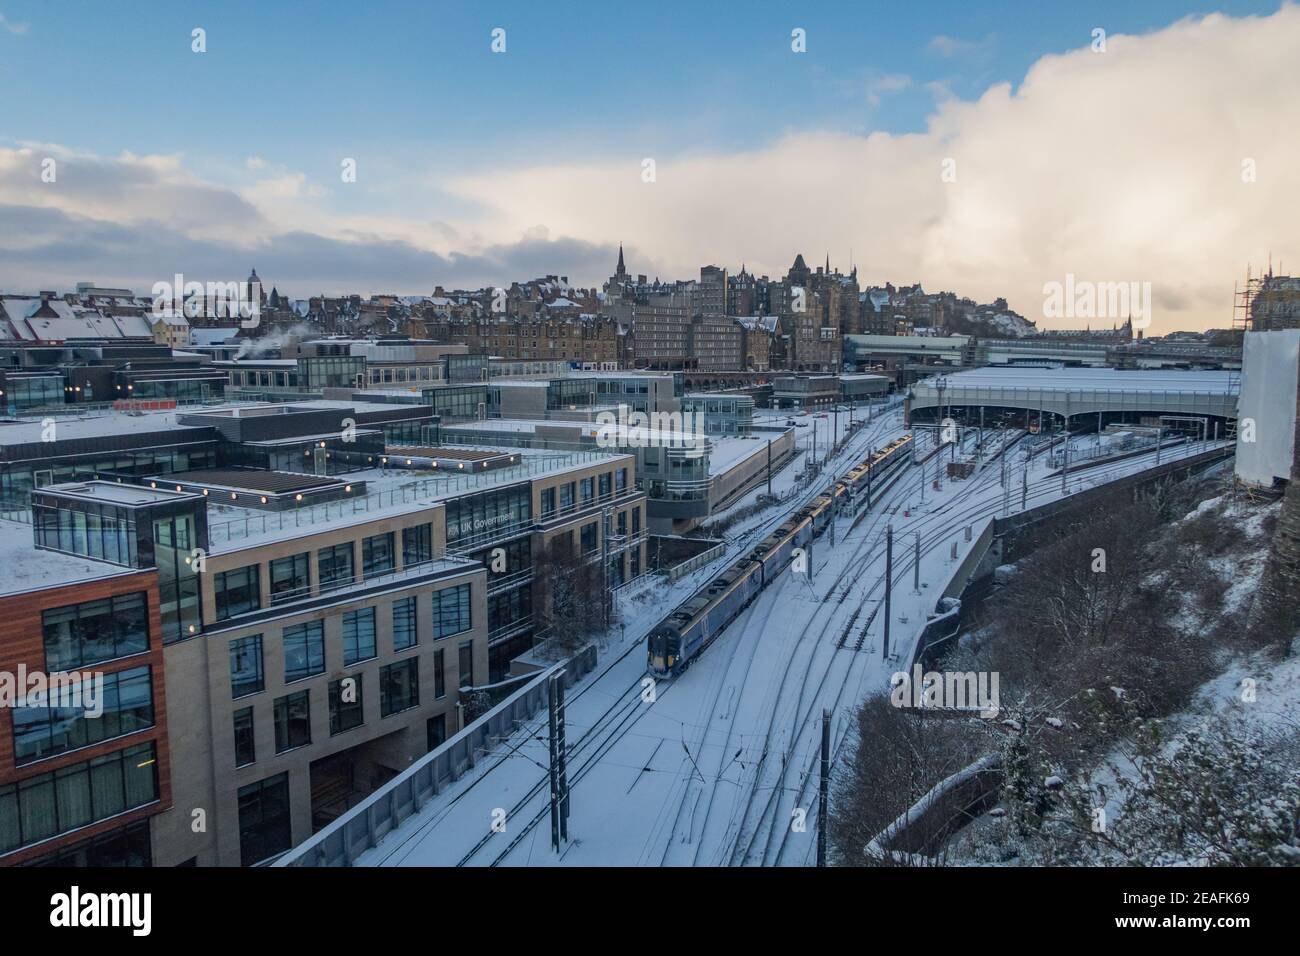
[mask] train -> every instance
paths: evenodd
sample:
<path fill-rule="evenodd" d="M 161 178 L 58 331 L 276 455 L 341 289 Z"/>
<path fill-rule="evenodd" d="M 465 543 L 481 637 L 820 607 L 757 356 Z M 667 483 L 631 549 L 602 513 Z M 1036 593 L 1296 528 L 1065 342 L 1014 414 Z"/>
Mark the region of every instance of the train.
<path fill-rule="evenodd" d="M 679 676 L 772 581 L 790 565 L 795 549 L 804 547 L 826 529 L 834 514 L 855 513 L 870 503 L 880 485 L 911 460 L 913 437 L 907 434 L 871 453 L 767 536 L 764 540 L 699 589 L 658 624 L 647 636 L 648 673 L 662 678 Z"/>

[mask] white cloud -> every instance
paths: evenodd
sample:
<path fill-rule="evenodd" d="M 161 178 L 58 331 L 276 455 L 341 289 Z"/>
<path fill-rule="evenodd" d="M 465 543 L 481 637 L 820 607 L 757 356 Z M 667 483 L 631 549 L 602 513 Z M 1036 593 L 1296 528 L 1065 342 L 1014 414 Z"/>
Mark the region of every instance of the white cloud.
<path fill-rule="evenodd" d="M 656 183 L 640 183 L 637 159 L 474 174 L 451 184 L 459 196 L 490 206 L 483 229 L 512 235 L 539 221 L 561 234 L 583 237 L 634 236 L 639 248 L 653 251 L 668 274 L 688 276 L 719 250 L 733 250 L 733 262 L 782 275 L 797 251 L 820 258 L 829 247 L 833 264 L 845 265 L 850 247 L 865 279 L 917 280 L 987 300 L 1001 294 L 1029 318 L 1041 318 L 1044 283 L 1072 274 L 1097 281 L 1152 281 L 1157 307 L 1154 330 L 1228 324 L 1233 283 L 1249 263 L 1261 264 L 1271 248 L 1275 260 L 1300 262 L 1293 217 L 1300 188 L 1300 126 L 1278 120 L 1293 114 L 1300 90 L 1293 50 L 1300 48 L 1300 8 L 1289 5 L 1269 17 L 1237 19 L 1217 15 L 1180 22 L 1150 35 L 1111 37 L 1105 55 L 1083 49 L 1038 60 L 1017 90 L 998 84 L 976 101 L 942 100 L 922 135 L 795 134 L 755 153 L 659 158 Z M 1240 165 L 1248 157 L 1257 162 L 1258 181 L 1243 184 Z M 943 159 L 956 160 L 957 182 L 940 181 Z"/>
<path fill-rule="evenodd" d="M 941 56 L 949 57 L 961 52 L 972 50 L 977 45 L 973 42 L 945 35 L 935 35 L 927 44 L 926 49 Z"/>
<path fill-rule="evenodd" d="M 29 27 L 27 23 L 20 23 L 10 20 L 2 13 L 0 13 L 0 27 L 11 34 L 18 35 L 25 35 Z"/>
<path fill-rule="evenodd" d="M 903 74 L 886 74 L 873 77 L 868 81 L 867 90 L 867 100 L 870 106 L 874 107 L 878 106 L 883 96 L 908 89 L 912 84 L 911 78 Z"/>
<path fill-rule="evenodd" d="M 845 267 L 851 248 L 864 281 L 918 281 L 988 301 L 1001 294 L 1029 318 L 1041 318 L 1044 283 L 1072 275 L 1096 281 L 1151 281 L 1157 309 L 1153 331 L 1227 324 L 1234 278 L 1267 257 L 1300 264 L 1294 220 L 1300 185 L 1300 126 L 1286 122 L 1300 96 L 1293 51 L 1300 47 L 1300 8 L 1288 4 L 1270 17 L 1189 19 L 1143 36 L 1109 36 L 1106 54 L 1080 50 L 1039 59 L 1016 90 L 1003 83 L 966 102 L 930 85 L 939 100 L 922 134 L 793 133 L 758 150 L 657 156 L 657 182 L 642 183 L 640 152 L 573 163 L 490 168 L 439 180 L 413 162 L 410 175 L 324 189 L 299 172 L 248 159 L 256 180 L 229 187 L 201 181 L 178 155 L 100 157 L 40 143 L 0 150 L 0 234 L 27 241 L 14 222 L 39 232 L 43 248 L 58 256 L 60 228 L 78 232 L 76 264 L 42 259 L 43 274 L 93 272 L 104 282 L 126 253 L 97 269 L 93 251 L 108 240 L 139 256 L 166 245 L 122 238 L 120 230 L 164 230 L 217 255 L 284 248 L 284 261 L 305 264 L 317 249 L 332 271 L 302 273 L 350 278 L 370 267 L 394 291 L 427 291 L 435 282 L 499 282 L 521 277 L 503 269 L 564 273 L 580 284 L 607 276 L 606 249 L 624 239 L 632 272 L 688 278 L 706 261 L 782 276 L 797 253 Z M 409 212 L 390 216 L 366 211 L 368 196 L 401 196 Z M 869 81 L 878 96 L 908 88 L 908 78 L 890 74 Z M 45 155 L 61 156 L 58 186 L 40 182 L 39 161 Z M 0 287 L 31 285 L 0 257 Z M 1244 159 L 1255 160 L 1258 181 L 1242 182 Z M 956 163 L 956 182 L 942 182 L 941 163 Z M 468 213 L 450 215 L 440 195 Z"/>

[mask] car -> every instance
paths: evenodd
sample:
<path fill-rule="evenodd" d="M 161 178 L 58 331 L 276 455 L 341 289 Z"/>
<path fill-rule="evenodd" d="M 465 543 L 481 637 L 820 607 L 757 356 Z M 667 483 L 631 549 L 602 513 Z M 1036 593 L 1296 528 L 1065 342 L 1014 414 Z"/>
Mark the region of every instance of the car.
<path fill-rule="evenodd" d="M 792 418 L 786 420 L 785 425 L 788 426 L 796 426 L 799 424 Z"/>
<path fill-rule="evenodd" d="M 808 423 L 800 421 L 799 422 L 795 422 L 795 426 L 798 427 L 804 428 L 808 427 Z"/>

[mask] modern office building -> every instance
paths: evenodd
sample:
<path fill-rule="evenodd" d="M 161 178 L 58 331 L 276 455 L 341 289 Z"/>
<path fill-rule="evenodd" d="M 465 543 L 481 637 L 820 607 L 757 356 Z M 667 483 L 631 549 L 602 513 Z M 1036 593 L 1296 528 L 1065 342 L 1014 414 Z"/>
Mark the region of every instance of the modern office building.
<path fill-rule="evenodd" d="M 70 672 L 102 688 L 105 720 L 47 698 L 24 696 L 21 706 L 0 709 L 0 864 L 67 862 L 238 865 L 264 862 L 307 836 L 462 727 L 517 655 L 533 648 L 549 595 L 539 593 L 533 568 L 554 539 L 564 537 L 583 557 L 603 562 L 610 588 L 644 573 L 646 516 L 631 457 L 608 452 L 482 451 L 400 444 L 387 438 L 382 418 L 343 433 L 363 414 L 429 418 L 427 406 L 325 403 L 103 416 L 41 445 L 51 460 L 20 444 L 27 480 L 10 484 L 14 501 L 0 522 L 0 544 L 9 573 L 0 592 L 0 674 Z"/>

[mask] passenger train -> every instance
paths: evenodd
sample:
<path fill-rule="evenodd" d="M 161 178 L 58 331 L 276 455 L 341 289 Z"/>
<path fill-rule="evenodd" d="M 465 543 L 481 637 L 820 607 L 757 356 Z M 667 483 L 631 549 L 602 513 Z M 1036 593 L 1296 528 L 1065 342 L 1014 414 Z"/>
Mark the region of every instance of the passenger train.
<path fill-rule="evenodd" d="M 754 599 L 762 589 L 790 564 L 794 550 L 805 546 L 824 531 L 833 514 L 856 513 L 878 496 L 882 483 L 911 460 L 913 437 L 906 435 L 873 452 L 744 555 L 679 606 L 652 630 L 647 638 L 648 673 L 661 677 L 678 676 Z"/>

